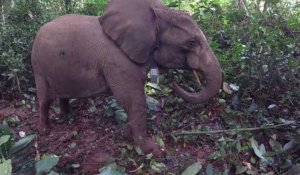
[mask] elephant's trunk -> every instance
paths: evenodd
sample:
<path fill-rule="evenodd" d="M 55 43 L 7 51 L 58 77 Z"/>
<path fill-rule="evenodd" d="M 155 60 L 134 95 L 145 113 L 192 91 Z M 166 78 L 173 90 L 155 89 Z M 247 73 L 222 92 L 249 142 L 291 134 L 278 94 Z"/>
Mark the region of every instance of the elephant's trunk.
<path fill-rule="evenodd" d="M 206 83 L 203 88 L 200 92 L 193 93 L 189 92 L 186 91 L 177 84 L 174 82 L 171 86 L 174 90 L 176 92 L 185 100 L 191 103 L 202 103 L 208 100 L 214 96 L 219 90 L 221 88 L 222 82 L 222 71 L 219 63 L 214 54 L 209 47 L 207 52 L 201 54 L 201 58 L 198 57 L 200 56 L 194 57 L 188 57 L 188 63 L 191 68 L 196 70 L 200 70 L 204 75 L 206 80 Z"/>

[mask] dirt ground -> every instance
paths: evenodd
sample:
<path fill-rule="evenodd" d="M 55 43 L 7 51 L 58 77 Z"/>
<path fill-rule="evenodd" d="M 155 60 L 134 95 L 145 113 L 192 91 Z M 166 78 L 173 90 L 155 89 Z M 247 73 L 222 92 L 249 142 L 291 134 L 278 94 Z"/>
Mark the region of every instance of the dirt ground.
<path fill-rule="evenodd" d="M 0 101 L 0 120 L 8 119 L 17 116 L 21 123 L 13 129 L 18 139 L 20 139 L 19 132 L 24 131 L 27 135 L 33 133 L 38 134 L 36 146 L 32 145 L 30 150 L 21 162 L 21 164 L 16 163 L 13 168 L 16 170 L 23 166 L 22 162 L 47 154 L 54 154 L 61 157 L 55 171 L 67 174 L 94 174 L 98 172 L 100 168 L 113 158 L 121 164 L 125 160 L 124 156 L 132 156 L 132 159 L 141 160 L 143 156 L 139 155 L 134 150 L 127 150 L 128 153 L 124 153 L 124 147 L 133 143 L 124 137 L 122 127 L 115 118 L 110 118 L 103 116 L 103 106 L 102 99 L 95 99 L 97 111 L 90 112 L 89 108 L 91 104 L 88 99 L 76 100 L 72 107 L 72 118 L 63 117 L 55 112 L 55 107 L 53 107 L 50 113 L 51 121 L 51 132 L 47 135 L 37 133 L 37 128 L 39 117 L 38 112 L 32 112 L 32 109 L 25 106 L 15 107 L 7 101 Z M 176 143 L 168 137 L 163 139 L 166 146 L 167 154 L 166 158 L 160 159 L 167 167 L 170 171 L 177 174 L 187 165 L 196 161 L 206 162 L 208 156 L 213 150 L 212 146 L 213 142 L 200 146 L 194 144 Z M 154 128 L 161 132 L 171 132 L 158 126 L 162 116 L 161 112 L 155 113 L 156 119 L 152 123 Z M 124 163 L 127 174 L 133 174 L 140 164 L 134 162 L 132 163 Z M 211 117 L 208 123 L 215 123 Z"/>

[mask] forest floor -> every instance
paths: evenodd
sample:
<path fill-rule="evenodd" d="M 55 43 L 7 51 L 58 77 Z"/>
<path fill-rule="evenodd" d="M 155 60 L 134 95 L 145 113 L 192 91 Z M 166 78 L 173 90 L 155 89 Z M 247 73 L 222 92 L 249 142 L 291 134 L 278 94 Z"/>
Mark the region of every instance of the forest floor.
<path fill-rule="evenodd" d="M 35 174 L 34 164 L 34 160 L 39 159 L 44 155 L 54 154 L 59 156 L 59 163 L 55 166 L 54 171 L 66 174 L 97 174 L 101 168 L 109 164 L 117 164 L 120 169 L 128 174 L 179 174 L 190 165 L 196 162 L 201 162 L 202 167 L 213 166 L 214 170 L 206 168 L 206 173 L 209 171 L 223 171 L 230 162 L 243 162 L 245 168 L 251 169 L 251 163 L 255 165 L 259 164 L 254 162 L 249 163 L 254 154 L 249 148 L 243 152 L 233 152 L 235 156 L 226 153 L 227 156 L 218 155 L 222 149 L 226 149 L 226 145 L 222 148 L 216 143 L 226 139 L 222 135 L 206 134 L 198 136 L 183 136 L 183 139 L 174 135 L 175 131 L 192 130 L 203 125 L 210 130 L 226 129 L 222 124 L 222 115 L 224 110 L 224 106 L 215 101 L 204 106 L 202 105 L 182 110 L 179 114 L 169 115 L 162 111 L 169 109 L 161 105 L 159 110 L 148 114 L 149 134 L 153 136 L 157 142 L 165 147 L 166 155 L 164 158 L 156 158 L 149 155 L 144 155 L 138 148 L 134 146 L 132 141 L 126 139 L 122 128 L 127 125 L 115 117 L 107 117 L 105 98 L 97 98 L 93 99 L 87 99 L 73 100 L 71 104 L 72 108 L 72 117 L 60 116 L 57 102 L 54 103 L 50 111 L 51 125 L 51 132 L 48 134 L 38 134 L 37 128 L 39 121 L 39 115 L 36 111 L 36 107 L 28 105 L 20 105 L 17 107 L 11 103 L 4 101 L 0 102 L 0 121 L 14 119 L 18 120 L 18 125 L 11 128 L 18 141 L 22 132 L 27 135 L 32 134 L 37 134 L 36 140 L 24 151 L 13 159 L 13 170 L 19 174 Z M 246 138 L 241 138 L 238 143 L 241 148 L 237 148 L 238 144 L 233 146 L 237 149 L 246 149 L 244 145 L 248 145 Z M 236 174 L 237 168 L 225 170 L 230 174 Z M 268 138 L 259 140 L 260 143 L 268 144 Z M 276 172 L 278 168 L 270 166 L 268 171 L 272 171 Z M 260 135 L 264 131 L 254 131 L 254 134 Z M 275 165 L 281 159 L 274 159 Z M 163 99 L 160 99 L 160 104 L 164 104 Z M 181 117 L 175 119 L 173 115 Z M 235 120 L 242 120 L 238 116 Z M 199 117 L 199 114 L 203 115 L 206 117 Z M 237 141 L 231 139 L 230 142 Z"/>
<path fill-rule="evenodd" d="M 142 162 L 153 166 L 153 161 L 154 157 L 148 160 L 145 155 L 135 148 L 132 142 L 124 137 L 122 126 L 115 118 L 103 116 L 103 104 L 102 99 L 95 99 L 94 101 L 97 105 L 97 110 L 91 112 L 90 108 L 93 106 L 88 99 L 77 100 L 72 106 L 72 115 L 75 118 L 64 118 L 55 112 L 57 104 L 50 110 L 51 126 L 51 130 L 50 134 L 38 134 L 35 146 L 32 142 L 32 147 L 25 152 L 13 166 L 15 171 L 22 169 L 25 174 L 34 174 L 34 170 L 24 168 L 24 162 L 34 159 L 42 155 L 54 154 L 60 157 L 56 170 L 68 174 L 80 173 L 87 174 L 92 174 L 99 173 L 99 169 L 105 165 L 115 161 L 126 169 L 126 172 L 130 174 L 136 174 Z M 160 110 L 153 115 L 152 114 L 151 129 L 150 135 L 154 135 L 152 130 L 163 129 L 158 132 L 164 132 L 165 140 L 164 144 L 168 155 L 162 159 L 156 159 L 155 161 L 164 163 L 169 172 L 177 174 L 188 165 L 198 161 L 205 163 L 209 154 L 214 151 L 214 144 L 212 140 L 201 146 L 182 142 L 175 143 L 168 135 L 172 132 L 161 128 L 161 122 L 168 123 L 171 118 L 165 118 Z M 20 124 L 12 129 L 16 135 L 21 132 L 28 134 L 37 134 L 37 128 L 39 121 L 39 116 L 37 112 L 33 112 L 31 107 L 25 105 L 17 107 L 3 100 L 0 104 L 0 120 L 14 118 L 18 118 Z M 206 122 L 212 126 L 216 124 L 214 117 L 210 117 Z M 151 172 L 143 172 L 153 174 Z M 154 166 L 159 164 L 154 163 Z"/>

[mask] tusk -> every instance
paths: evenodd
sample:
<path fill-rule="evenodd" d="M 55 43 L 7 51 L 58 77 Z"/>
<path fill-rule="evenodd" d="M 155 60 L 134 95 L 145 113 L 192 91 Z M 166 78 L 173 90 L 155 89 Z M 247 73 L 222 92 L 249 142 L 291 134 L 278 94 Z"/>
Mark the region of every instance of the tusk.
<path fill-rule="evenodd" d="M 197 70 L 193 70 L 193 75 L 194 73 L 195 78 L 199 85 L 201 85 L 201 82 L 199 77 L 196 71 Z"/>

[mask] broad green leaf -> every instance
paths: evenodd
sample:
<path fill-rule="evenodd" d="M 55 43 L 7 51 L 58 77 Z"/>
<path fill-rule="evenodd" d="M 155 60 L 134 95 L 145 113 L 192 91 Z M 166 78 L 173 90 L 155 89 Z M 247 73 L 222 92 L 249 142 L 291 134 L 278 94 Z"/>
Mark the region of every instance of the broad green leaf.
<path fill-rule="evenodd" d="M 160 102 L 154 98 L 149 96 L 146 96 L 146 99 L 147 105 L 149 109 L 150 110 L 155 111 L 159 111 L 161 110 L 160 106 Z"/>
<path fill-rule="evenodd" d="M 3 135 L 5 136 L 1 136 L 0 139 L 0 146 L 5 143 L 9 141 L 10 135 Z"/>
<path fill-rule="evenodd" d="M 253 138 L 250 138 L 251 145 L 256 155 L 263 160 L 267 160 L 266 159 L 263 155 L 265 154 L 265 150 L 261 149 L 260 151 L 260 148 L 262 148 L 262 146 L 259 148 L 257 141 L 252 137 Z"/>
<path fill-rule="evenodd" d="M 29 135 L 23 138 L 14 144 L 12 148 L 12 154 L 14 154 L 25 148 L 36 136 L 35 134 L 33 135 Z"/>
<path fill-rule="evenodd" d="M 98 175 L 124 175 L 124 173 L 120 171 L 114 166 L 109 165 L 100 169 L 100 174 Z"/>
<path fill-rule="evenodd" d="M 11 159 L 8 160 L 2 159 L 2 163 L 0 163 L 0 174 L 3 175 L 11 175 L 12 171 L 12 168 Z"/>
<path fill-rule="evenodd" d="M 181 175 L 196 175 L 202 168 L 202 166 L 200 162 L 197 162 L 191 165 L 183 171 Z"/>
<path fill-rule="evenodd" d="M 59 161 L 59 157 L 55 155 L 51 154 L 51 155 L 44 156 L 42 159 L 42 160 L 37 161 L 35 166 L 36 168 L 37 174 L 41 174 L 49 172 L 58 162 Z"/>
<path fill-rule="evenodd" d="M 115 116 L 118 121 L 122 122 L 126 122 L 127 120 L 127 115 L 123 109 L 119 109 L 115 111 Z"/>

